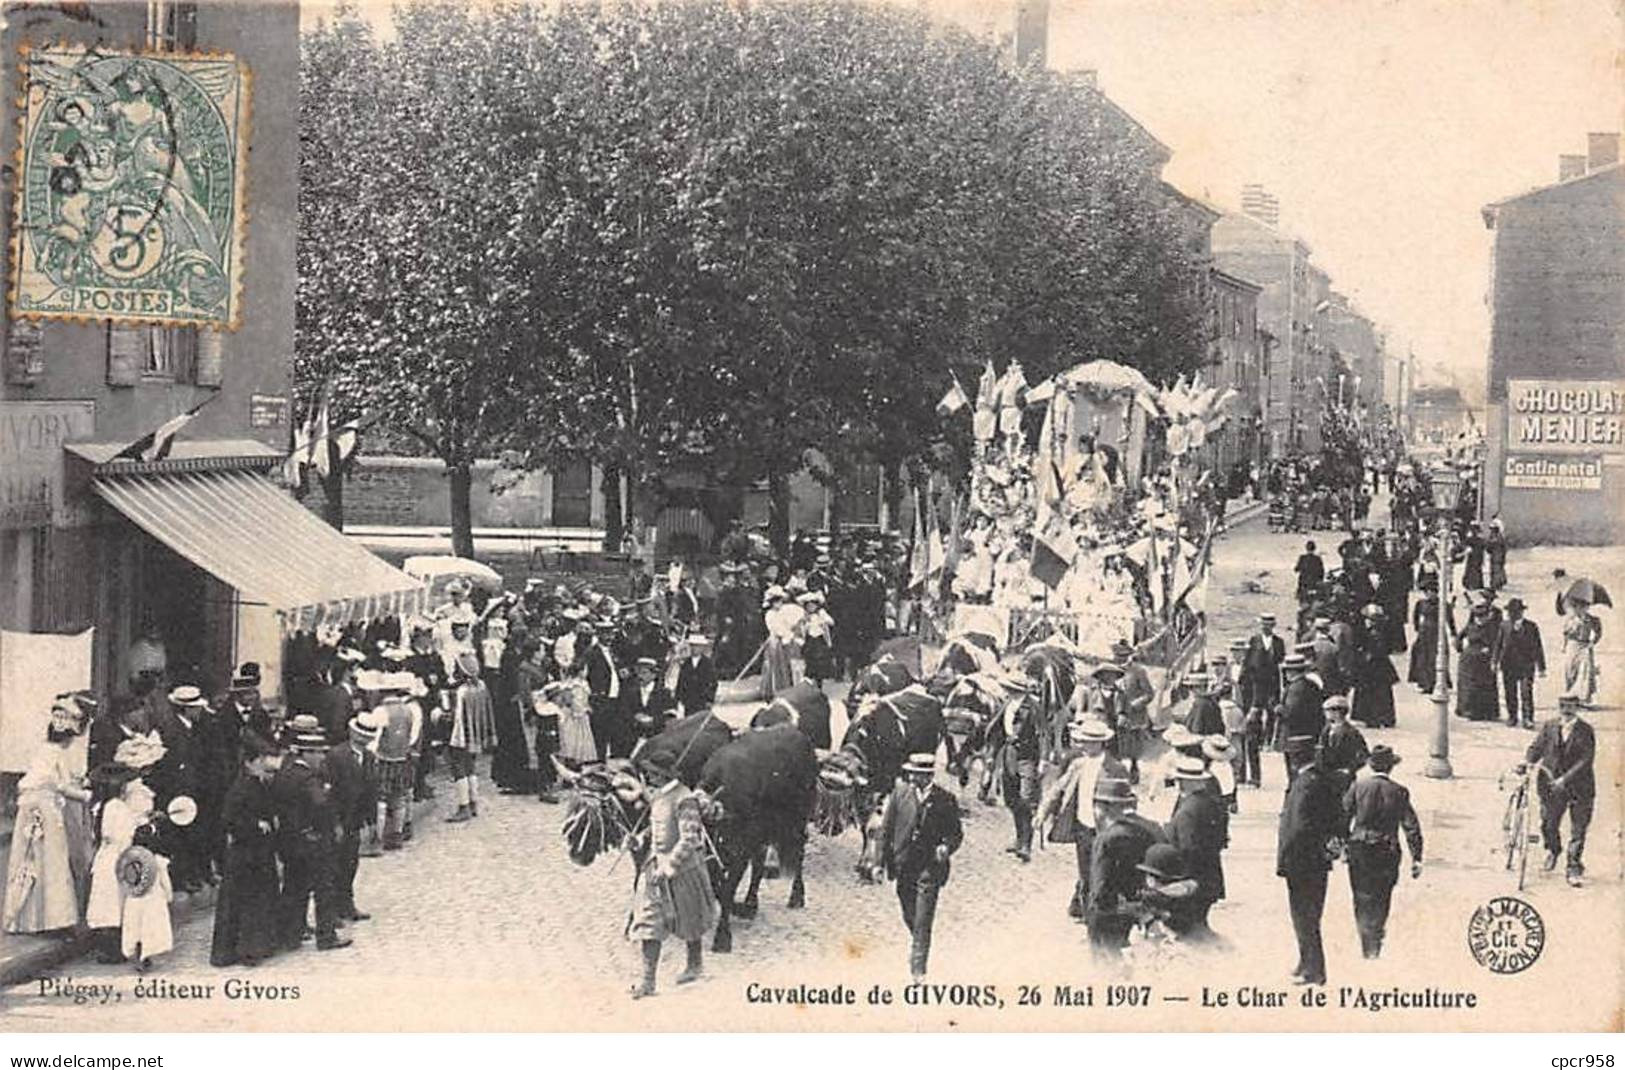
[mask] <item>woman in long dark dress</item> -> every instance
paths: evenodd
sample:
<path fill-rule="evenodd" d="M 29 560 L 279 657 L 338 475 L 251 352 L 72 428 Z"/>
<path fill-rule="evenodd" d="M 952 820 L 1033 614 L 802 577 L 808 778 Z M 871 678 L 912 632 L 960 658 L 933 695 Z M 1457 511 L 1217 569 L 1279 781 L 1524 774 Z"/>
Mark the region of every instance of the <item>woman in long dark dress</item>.
<path fill-rule="evenodd" d="M 220 819 L 226 835 L 225 872 L 217 897 L 210 961 L 213 966 L 254 965 L 272 955 L 278 943 L 275 925 L 280 888 L 275 858 L 275 824 L 269 781 L 281 759 L 272 745 L 254 734 L 243 736 L 243 769 L 225 795 Z"/>
<path fill-rule="evenodd" d="M 491 672 L 491 662 L 487 662 L 487 684 L 491 690 L 497 742 L 491 768 L 492 778 L 501 794 L 528 794 L 535 789 L 535 778 L 530 761 L 530 750 L 524 728 L 524 719 L 530 708 L 528 694 L 521 693 L 518 687 L 518 668 L 522 660 L 522 646 L 529 638 L 522 633 L 495 650 L 487 649 L 487 657 L 497 654 L 496 670 Z"/>
<path fill-rule="evenodd" d="M 1436 676 L 1439 603 L 1436 591 L 1426 591 L 1413 610 L 1413 625 L 1415 629 L 1415 640 L 1410 649 L 1410 660 L 1407 680 L 1416 685 L 1423 694 L 1431 694 L 1437 682 Z M 1449 633 L 1454 634 L 1453 615 L 1446 611 L 1446 626 Z"/>
<path fill-rule="evenodd" d="M 1466 538 L 1466 553 L 1461 584 L 1463 590 L 1470 591 L 1484 588 L 1484 569 L 1486 554 L 1485 544 L 1482 534 L 1479 530 L 1470 528 Z"/>
<path fill-rule="evenodd" d="M 1495 720 L 1499 717 L 1499 700 L 1497 682 L 1493 666 L 1497 659 L 1500 636 L 1501 614 L 1491 603 L 1492 595 L 1486 591 L 1477 591 L 1472 597 L 1476 600 L 1461 634 L 1459 664 L 1460 686 L 1457 696 L 1457 715 L 1474 721 Z"/>
<path fill-rule="evenodd" d="M 1357 636 L 1359 664 L 1355 685 L 1351 718 L 1369 727 L 1394 727 L 1396 722 L 1393 687 L 1399 678 L 1390 659 L 1388 633 L 1384 614 L 1380 607 L 1374 604 L 1365 607 L 1363 620 Z"/>

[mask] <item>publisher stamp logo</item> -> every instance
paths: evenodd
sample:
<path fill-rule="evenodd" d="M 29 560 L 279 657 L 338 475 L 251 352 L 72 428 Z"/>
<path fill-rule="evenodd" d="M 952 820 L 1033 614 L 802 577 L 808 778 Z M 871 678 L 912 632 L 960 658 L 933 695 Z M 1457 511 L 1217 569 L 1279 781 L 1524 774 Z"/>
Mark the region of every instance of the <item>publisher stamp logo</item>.
<path fill-rule="evenodd" d="M 1546 940 L 1546 930 L 1541 916 L 1531 904 L 1514 897 L 1497 897 L 1475 910 L 1469 922 L 1467 937 L 1468 947 L 1477 962 L 1491 971 L 1500 974 L 1516 974 L 1530 967 L 1540 956 Z"/>

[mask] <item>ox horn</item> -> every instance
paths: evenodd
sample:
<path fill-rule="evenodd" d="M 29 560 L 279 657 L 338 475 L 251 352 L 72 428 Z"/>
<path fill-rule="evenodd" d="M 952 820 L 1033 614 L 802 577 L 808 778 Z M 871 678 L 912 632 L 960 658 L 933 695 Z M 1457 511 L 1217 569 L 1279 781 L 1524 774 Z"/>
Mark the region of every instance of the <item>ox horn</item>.
<path fill-rule="evenodd" d="M 579 783 L 580 775 L 565 765 L 554 755 L 548 755 L 554 766 L 560 781 L 568 786 L 573 787 Z"/>

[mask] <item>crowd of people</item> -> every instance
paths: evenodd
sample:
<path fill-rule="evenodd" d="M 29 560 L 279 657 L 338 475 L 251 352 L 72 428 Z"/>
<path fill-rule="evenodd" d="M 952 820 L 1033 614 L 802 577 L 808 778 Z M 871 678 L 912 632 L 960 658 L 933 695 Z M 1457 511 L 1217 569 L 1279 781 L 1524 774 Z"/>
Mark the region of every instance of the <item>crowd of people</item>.
<path fill-rule="evenodd" d="M 742 541 L 718 565 L 719 583 L 701 588 L 698 570 L 636 571 L 627 596 L 530 580 L 522 593 L 490 592 L 456 580 L 430 618 L 383 619 L 296 636 L 283 665 L 287 715 L 262 703 L 260 667 L 245 663 L 214 697 L 146 651 L 123 692 L 104 704 L 87 691 L 58 696 L 43 745 L 24 778 L 3 903 L 6 932 L 94 929 L 101 958 L 145 967 L 171 947 L 168 904 L 174 891 L 218 885 L 211 963 L 254 964 L 313 943 L 319 951 L 347 946 L 367 914 L 355 900 L 361 859 L 411 846 L 415 803 L 450 788 L 449 824 L 479 820 L 484 770 L 500 793 L 559 801 L 559 775 L 630 755 L 677 718 L 710 709 L 730 671 L 756 671 L 763 702 L 807 678 L 816 685 L 856 675 L 897 620 L 887 594 L 899 564 L 895 555 L 809 539 L 783 562 Z M 1320 923 L 1334 861 L 1346 861 L 1362 953 L 1378 956 L 1404 855 L 1419 874 L 1424 836 L 1407 791 L 1392 776 L 1401 756 L 1365 734 L 1396 727 L 1394 658 L 1410 651 L 1408 681 L 1431 692 L 1439 641 L 1457 648 L 1459 716 L 1494 719 L 1504 693 L 1509 724 L 1534 727 L 1534 682 L 1547 668 L 1540 632 L 1519 597 L 1495 607 L 1507 573 L 1498 524 L 1472 528 L 1458 552 L 1471 605 L 1460 625 L 1436 603 L 1441 559 L 1423 515 L 1395 515 L 1391 529 L 1356 529 L 1338 544 L 1332 568 L 1310 540 L 1295 565 L 1297 617 L 1289 638 L 1263 613 L 1253 634 L 1210 646 L 1161 702 L 1130 642 L 1119 639 L 1066 696 L 1059 747 L 1044 742 L 1042 687 L 1021 686 L 987 723 L 986 753 L 1016 830 L 1010 853 L 1028 862 L 1035 838 L 1073 845 L 1077 872 L 1065 907 L 1103 958 L 1225 943 L 1207 924 L 1212 905 L 1225 897 L 1224 855 L 1241 788 L 1261 789 L 1267 753 L 1280 753 L 1285 786 L 1276 856 L 1299 946 L 1298 983 L 1326 983 Z M 1559 569 L 1553 606 L 1565 617 L 1561 712 L 1532 739 L 1526 758 L 1538 766 L 1548 869 L 1560 860 L 1562 817 L 1569 817 L 1568 880 L 1579 884 L 1590 808 L 1593 738 L 1579 711 L 1594 699 L 1599 623 Z M 925 973 L 936 906 L 963 838 L 956 800 L 939 785 L 935 753 L 910 754 L 879 816 L 880 867 L 895 880 L 916 977 Z M 670 776 L 649 781 L 661 799 L 652 850 L 665 866 L 703 837 L 684 789 Z M 682 926 L 639 922 L 645 949 L 671 929 L 690 944 L 689 972 L 698 973 L 697 942 L 716 910 L 702 866 L 685 866 L 694 900 Z M 1140 812 L 1168 791 L 1174 799 L 1165 822 Z"/>

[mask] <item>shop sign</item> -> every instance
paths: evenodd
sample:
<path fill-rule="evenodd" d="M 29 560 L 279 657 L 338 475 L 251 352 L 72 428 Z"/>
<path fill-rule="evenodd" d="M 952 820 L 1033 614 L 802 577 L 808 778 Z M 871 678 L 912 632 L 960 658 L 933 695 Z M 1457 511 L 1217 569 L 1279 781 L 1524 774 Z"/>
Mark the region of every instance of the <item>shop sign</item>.
<path fill-rule="evenodd" d="M 1508 380 L 1506 453 L 1591 451 L 1625 454 L 1625 382 L 1606 380 Z"/>
<path fill-rule="evenodd" d="M 91 401 L 0 402 L 0 529 L 28 528 L 63 522 L 64 504 L 64 446 L 71 442 L 92 439 L 95 427 L 95 404 Z"/>
<path fill-rule="evenodd" d="M 273 428 L 287 426 L 290 400 L 286 395 L 253 394 L 250 398 L 249 408 L 250 426 L 254 428 Z"/>
<path fill-rule="evenodd" d="M 1503 487 L 1521 489 L 1601 491 L 1603 460 L 1601 456 L 1508 455 L 1505 460 Z"/>

